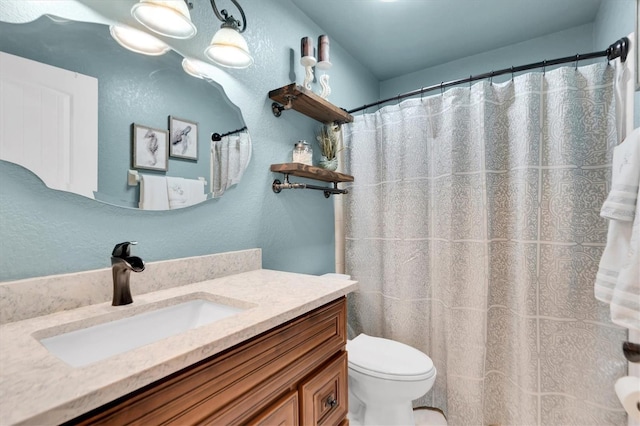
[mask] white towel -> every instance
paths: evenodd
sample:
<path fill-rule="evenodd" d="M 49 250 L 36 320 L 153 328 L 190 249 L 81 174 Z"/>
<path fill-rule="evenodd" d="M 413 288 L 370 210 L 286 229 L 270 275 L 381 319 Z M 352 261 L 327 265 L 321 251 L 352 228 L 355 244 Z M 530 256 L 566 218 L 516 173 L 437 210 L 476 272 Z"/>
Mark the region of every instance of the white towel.
<path fill-rule="evenodd" d="M 185 179 L 177 177 L 166 177 L 166 184 L 168 195 L 168 200 L 169 208 L 172 209 L 182 208 L 187 206 L 187 202 L 188 196 L 185 184 Z"/>
<path fill-rule="evenodd" d="M 223 143 L 226 137 L 219 141 L 212 141 L 211 146 L 211 191 L 214 198 L 222 195 L 227 187 L 228 169 L 227 165 L 228 159 L 227 155 L 228 153 L 226 149 L 224 149 L 226 145 Z"/>
<path fill-rule="evenodd" d="M 195 179 L 190 179 L 175 177 L 166 177 L 167 185 L 169 209 L 175 209 L 182 208 L 197 204 L 206 200 L 206 196 L 204 190 L 204 181 Z"/>
<path fill-rule="evenodd" d="M 239 183 L 250 161 L 252 152 L 251 140 L 249 134 L 244 132 L 235 136 L 229 137 L 228 144 L 229 156 L 228 187 Z"/>
<path fill-rule="evenodd" d="M 230 187 L 240 182 L 242 176 L 250 161 L 252 153 L 252 146 L 250 137 L 248 133 L 244 132 L 237 135 L 224 136 L 220 141 L 213 141 L 211 147 L 211 190 L 214 197 L 219 197 Z"/>
<path fill-rule="evenodd" d="M 152 175 L 148 174 L 139 174 L 140 180 L 140 193 L 139 208 L 146 210 L 169 210 L 169 201 L 167 191 L 167 182 L 165 176 Z"/>
<path fill-rule="evenodd" d="M 197 204 L 206 200 L 206 197 L 204 189 L 204 181 L 196 179 L 184 179 L 184 186 L 187 197 L 185 205 L 189 206 Z"/>
<path fill-rule="evenodd" d="M 626 328 L 640 330 L 640 215 L 638 207 L 640 196 L 640 128 L 633 131 L 614 151 L 612 177 L 612 189 L 601 209 L 601 216 L 610 220 L 606 244 L 600 263 L 595 284 L 595 298 L 610 304 L 611 318 L 613 322 Z"/>

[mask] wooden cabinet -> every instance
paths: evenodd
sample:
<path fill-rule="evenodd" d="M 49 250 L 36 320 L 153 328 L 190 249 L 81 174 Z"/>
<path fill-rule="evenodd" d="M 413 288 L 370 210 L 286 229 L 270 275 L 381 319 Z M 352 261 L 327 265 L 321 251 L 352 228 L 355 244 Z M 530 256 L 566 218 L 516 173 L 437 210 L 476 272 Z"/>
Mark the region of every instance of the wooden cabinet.
<path fill-rule="evenodd" d="M 293 425 L 337 425 L 346 423 L 347 401 L 346 304 L 343 297 L 333 302 L 286 323 L 201 362 L 187 368 L 72 421 L 68 424 L 142 425 L 161 424 L 189 425 L 194 424 L 226 425 L 239 424 L 266 425 L 276 424 Z"/>
<path fill-rule="evenodd" d="M 271 407 L 266 409 L 259 416 L 249 423 L 250 426 L 299 425 L 299 411 L 298 392 L 293 391 Z"/>
<path fill-rule="evenodd" d="M 348 410 L 347 379 L 347 359 L 346 352 L 343 352 L 319 372 L 306 380 L 300 385 L 301 415 L 301 425 L 337 425 L 346 417 Z"/>

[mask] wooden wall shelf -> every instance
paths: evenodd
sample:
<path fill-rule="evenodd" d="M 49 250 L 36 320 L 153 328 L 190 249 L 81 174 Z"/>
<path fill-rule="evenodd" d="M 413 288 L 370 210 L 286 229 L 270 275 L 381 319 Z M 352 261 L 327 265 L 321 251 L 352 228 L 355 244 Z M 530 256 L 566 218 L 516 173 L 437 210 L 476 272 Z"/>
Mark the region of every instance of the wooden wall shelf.
<path fill-rule="evenodd" d="M 324 191 L 325 198 L 329 198 L 333 194 L 347 194 L 349 190 L 337 188 L 337 184 L 341 182 L 354 182 L 353 176 L 327 170 L 319 167 L 311 166 L 299 163 L 284 163 L 280 164 L 271 164 L 270 171 L 284 174 L 284 182 L 280 182 L 277 178 L 272 185 L 272 189 L 275 193 L 279 193 L 283 189 L 311 189 Z M 290 183 L 288 179 L 289 175 L 333 183 L 333 187 L 324 187 L 302 183 Z"/>
<path fill-rule="evenodd" d="M 295 83 L 292 83 L 288 85 L 269 92 L 269 98 L 275 101 L 272 105 L 272 110 L 275 116 L 280 117 L 282 110 L 293 109 L 324 124 L 336 123 L 341 124 L 353 121 L 353 117 L 349 113 L 317 95 L 311 91 Z"/>
<path fill-rule="evenodd" d="M 294 176 L 308 178 L 326 182 L 353 182 L 355 177 L 345 174 L 331 171 L 314 166 L 311 166 L 299 163 L 284 163 L 282 164 L 272 164 L 269 169 L 273 172 L 286 173 Z"/>

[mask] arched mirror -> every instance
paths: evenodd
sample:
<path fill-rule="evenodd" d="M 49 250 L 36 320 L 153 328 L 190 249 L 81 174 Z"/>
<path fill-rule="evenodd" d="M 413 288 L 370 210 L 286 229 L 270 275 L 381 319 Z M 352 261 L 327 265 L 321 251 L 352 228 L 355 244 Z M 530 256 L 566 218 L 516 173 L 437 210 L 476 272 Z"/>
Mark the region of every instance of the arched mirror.
<path fill-rule="evenodd" d="M 215 82 L 193 77 L 183 70 L 181 56 L 172 50 L 162 56 L 148 56 L 134 53 L 121 47 L 111 36 L 108 26 L 96 23 L 76 22 L 43 16 L 34 21 L 22 24 L 0 22 L 0 51 L 23 58 L 95 78 L 97 82 L 97 182 L 95 190 L 83 194 L 104 202 L 120 206 L 137 208 L 141 200 L 141 179 L 152 183 L 153 177 L 168 178 L 180 178 L 204 182 L 202 201 L 224 193 L 225 183 L 222 178 L 236 184 L 247 165 L 251 154 L 250 140 L 240 109 L 229 101 L 222 88 Z M 153 164 L 136 153 L 136 145 L 148 148 L 150 139 L 160 148 Z M 47 123 L 59 123 L 54 118 L 44 120 L 45 131 L 39 134 L 64 133 L 65 129 L 46 130 Z M 226 147 L 211 141 L 214 133 L 225 135 Z M 33 124 L 23 117 L 22 126 L 27 129 Z M 2 106 L 5 113 L 12 110 L 6 101 Z M 57 153 L 47 153 L 44 160 L 55 157 Z M 186 130 L 189 135 L 181 139 Z M 184 143 L 189 138 L 189 147 Z"/>

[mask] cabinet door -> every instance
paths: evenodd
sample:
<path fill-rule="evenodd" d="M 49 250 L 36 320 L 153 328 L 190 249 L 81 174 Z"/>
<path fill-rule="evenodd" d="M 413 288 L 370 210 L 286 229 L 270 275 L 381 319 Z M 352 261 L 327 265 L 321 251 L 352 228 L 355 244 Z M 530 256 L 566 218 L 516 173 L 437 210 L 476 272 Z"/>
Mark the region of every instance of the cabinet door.
<path fill-rule="evenodd" d="M 295 426 L 299 425 L 298 412 L 298 392 L 295 391 L 286 396 L 252 421 L 247 424 L 250 426 Z"/>
<path fill-rule="evenodd" d="M 98 186 L 98 79 L 6 53 L 0 51 L 0 159 L 18 164 L 32 171 L 50 188 L 73 192 L 93 199 Z"/>
<path fill-rule="evenodd" d="M 300 394 L 301 424 L 306 426 L 313 425 L 339 425 L 345 418 L 348 411 L 347 378 L 347 352 L 342 352 L 317 373 L 302 383 L 299 388 Z"/>

